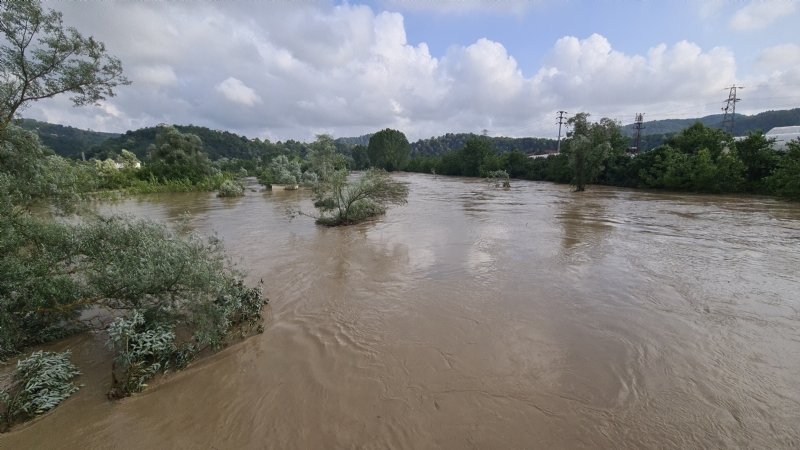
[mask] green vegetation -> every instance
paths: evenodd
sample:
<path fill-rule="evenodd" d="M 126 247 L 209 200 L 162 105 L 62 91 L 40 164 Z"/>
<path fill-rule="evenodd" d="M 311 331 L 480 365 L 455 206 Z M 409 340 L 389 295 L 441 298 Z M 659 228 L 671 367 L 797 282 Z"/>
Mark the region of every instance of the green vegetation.
<path fill-rule="evenodd" d="M 203 143 L 197 135 L 182 133 L 173 127 L 163 127 L 156 136 L 156 142 L 150 146 L 148 152 L 149 162 L 144 169 L 144 173 L 162 181 L 187 180 L 193 184 L 200 182 L 214 172 L 210 161 L 203 150 Z"/>
<path fill-rule="evenodd" d="M 411 148 L 406 137 L 402 132 L 387 128 L 376 133 L 370 138 L 367 150 L 371 166 L 389 171 L 395 171 L 403 169 L 410 153 Z"/>
<path fill-rule="evenodd" d="M 698 123 L 667 139 L 666 143 L 653 150 L 636 155 L 628 154 L 629 140 L 622 134 L 618 123 L 605 118 L 596 123 L 589 122 L 587 114 L 581 113 L 570 119 L 573 130 L 563 142 L 561 154 L 531 159 L 519 151 L 500 153 L 491 147 L 491 139 L 475 137 L 458 150 L 438 156 L 419 156 L 408 162 L 406 170 L 414 172 L 469 176 L 486 176 L 494 170 L 505 170 L 511 177 L 573 184 L 579 190 L 592 183 L 628 187 L 665 189 L 679 191 L 719 193 L 753 193 L 783 196 L 792 199 L 800 198 L 797 179 L 800 174 L 798 163 L 800 156 L 796 150 L 800 143 L 792 143 L 788 152 L 779 152 L 772 149 L 772 144 L 761 132 L 753 133 L 738 142 L 722 131 Z"/>
<path fill-rule="evenodd" d="M 25 130 L 35 132 L 38 136 L 43 144 L 54 151 L 56 155 L 74 159 L 82 159 L 82 155 L 89 157 L 89 149 L 105 142 L 109 139 L 118 137 L 119 134 L 78 129 L 73 127 L 47 123 L 31 119 L 20 119 L 14 123 Z"/>
<path fill-rule="evenodd" d="M 448 133 L 442 136 L 419 140 L 411 144 L 411 154 L 414 159 L 427 156 L 439 156 L 463 148 L 468 141 L 479 137 L 489 141 L 498 154 L 502 154 L 517 151 L 527 154 L 538 154 L 555 151 L 558 142 L 554 139 L 526 137 L 520 138 L 480 136 L 472 133 Z"/>
<path fill-rule="evenodd" d="M 38 2 L 20 0 L 0 5 L 0 29 L 5 36 L 0 63 L 4 76 L 0 82 L 0 233 L 0 355 L 2 361 L 30 346 L 41 344 L 85 330 L 102 330 L 110 318 L 109 345 L 115 352 L 111 397 L 120 397 L 143 389 L 148 379 L 164 370 L 182 368 L 205 349 L 218 349 L 230 340 L 261 330 L 262 299 L 260 289 L 247 287 L 225 258 L 220 241 L 192 235 L 179 235 L 158 224 L 142 220 L 85 216 L 66 222 L 49 218 L 47 211 L 60 213 L 76 211 L 77 200 L 98 190 L 201 189 L 221 186 L 235 176 L 220 173 L 206 157 L 199 137 L 162 126 L 143 166 L 135 154 L 123 149 L 112 158 L 87 162 L 69 161 L 44 147 L 37 136 L 10 123 L 15 114 L 29 102 L 72 91 L 75 104 L 90 103 L 114 94 L 112 88 L 126 83 L 118 60 L 105 55 L 102 44 L 82 37 L 73 28 L 63 29 L 60 13 L 42 11 Z M 69 353 L 51 354 L 38 352 L 20 362 L 0 396 L 4 428 L 53 408 L 76 389 L 68 381 L 78 372 L 69 362 Z M 31 208 L 44 205 L 45 214 L 32 215 Z M 81 320 L 86 310 L 92 310 L 92 319 Z"/>
<path fill-rule="evenodd" d="M 372 169 L 364 173 L 360 178 L 351 182 L 347 182 L 348 172 L 343 170 L 337 171 L 318 185 L 316 189 L 315 205 L 320 213 L 316 223 L 328 226 L 350 225 L 371 219 L 385 213 L 389 204 L 401 204 L 406 202 L 408 191 L 407 186 L 392 179 L 384 170 Z"/>
<path fill-rule="evenodd" d="M 114 95 L 114 87 L 130 83 L 123 75 L 120 60 L 106 54 L 104 44 L 89 37 L 85 37 L 73 28 L 63 26 L 61 13 L 53 10 L 45 11 L 37 0 L 14 0 L 0 3 L 0 33 L 5 37 L 0 53 L 0 72 L 4 74 L 0 94 L 0 129 L 6 128 L 19 110 L 30 102 L 64 93 L 72 94 L 71 99 L 75 105 L 93 104 Z"/>
<path fill-rule="evenodd" d="M 5 389 L 0 390 L 0 431 L 6 431 L 15 423 L 24 421 L 42 414 L 54 408 L 78 390 L 77 386 L 70 381 L 80 373 L 70 361 L 70 351 L 59 353 L 36 351 L 26 358 L 19 360 L 15 369 L 10 376 L 10 381 Z"/>
<path fill-rule="evenodd" d="M 766 178 L 765 181 L 770 190 L 778 195 L 800 201 L 800 141 L 789 142 L 789 149 L 786 155 L 780 159 L 776 168 L 771 175 Z"/>
<path fill-rule="evenodd" d="M 580 113 L 568 120 L 568 123 L 573 129 L 564 151 L 567 156 L 572 174 L 572 183 L 578 191 L 584 191 L 586 185 L 594 182 L 603 171 L 605 162 L 611 158 L 614 147 L 621 151 L 626 141 L 622 136 L 616 123 L 608 119 L 603 119 L 597 123 L 590 123 L 588 119 L 589 115 L 585 113 Z"/>
<path fill-rule="evenodd" d="M 244 185 L 240 182 L 232 180 L 225 180 L 221 185 L 216 196 L 221 197 L 239 197 L 244 196 L 245 190 Z"/>
<path fill-rule="evenodd" d="M 182 237 L 155 223 L 123 218 L 85 218 L 81 224 L 73 225 L 33 217 L 16 209 L 0 219 L 3 234 L 0 238 L 0 274 L 4 281 L 0 290 L 2 305 L 0 312 L 0 348 L 3 358 L 15 354 L 26 346 L 47 342 L 82 330 L 97 328 L 98 324 L 81 322 L 80 313 L 87 309 L 108 311 L 109 315 L 125 318 L 137 310 L 145 319 L 144 332 L 163 330 L 176 334 L 178 326 L 191 337 L 175 348 L 169 358 L 188 362 L 196 352 L 206 347 L 219 348 L 228 336 L 257 328 L 262 303 L 258 289 L 244 288 L 237 273 L 229 269 L 220 242 L 215 239 L 206 240 L 194 235 Z M 115 377 L 123 384 L 114 387 L 116 396 L 130 392 L 130 378 L 122 373 Z M 130 368 L 137 372 L 136 379 L 142 378 L 137 364 Z M 166 369 L 170 365 L 162 364 L 158 369 Z"/>
<path fill-rule="evenodd" d="M 315 216 L 318 224 L 329 226 L 348 225 L 371 219 L 384 213 L 389 204 L 405 203 L 408 190 L 404 184 L 394 181 L 384 170 L 370 169 L 354 181 L 348 181 L 349 173 L 346 156 L 337 153 L 334 140 L 328 135 L 319 135 L 311 147 L 309 158 L 309 169 L 305 174 L 314 174 L 315 179 L 310 184 L 313 190 L 315 205 L 319 214 Z"/>
<path fill-rule="evenodd" d="M 300 161 L 295 160 L 290 160 L 284 155 L 279 155 L 272 160 L 265 171 L 258 177 L 259 182 L 266 186 L 277 185 L 284 185 L 293 186 L 298 185 L 302 178 L 302 173 Z"/>
<path fill-rule="evenodd" d="M 496 187 L 510 188 L 510 176 L 506 171 L 501 169 L 492 171 L 487 174 L 487 181 L 494 185 Z"/>

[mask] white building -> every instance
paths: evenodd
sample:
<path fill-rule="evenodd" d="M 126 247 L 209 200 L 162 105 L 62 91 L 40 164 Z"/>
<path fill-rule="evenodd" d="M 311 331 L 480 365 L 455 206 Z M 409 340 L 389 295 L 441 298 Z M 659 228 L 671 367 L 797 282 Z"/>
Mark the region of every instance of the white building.
<path fill-rule="evenodd" d="M 800 126 L 788 126 L 784 127 L 777 127 L 773 128 L 766 133 L 765 137 L 769 139 L 775 139 L 773 147 L 775 150 L 782 151 L 787 151 L 788 149 L 787 145 L 789 141 L 800 139 Z"/>

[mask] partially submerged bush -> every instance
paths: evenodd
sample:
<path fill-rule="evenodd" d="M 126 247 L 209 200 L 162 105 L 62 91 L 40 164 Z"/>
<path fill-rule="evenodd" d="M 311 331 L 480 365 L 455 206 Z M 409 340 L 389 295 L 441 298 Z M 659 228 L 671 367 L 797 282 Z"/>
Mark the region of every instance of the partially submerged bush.
<path fill-rule="evenodd" d="M 167 368 L 164 354 L 155 352 L 158 348 L 150 346 L 153 342 L 166 342 L 164 337 L 186 331 L 186 342 L 176 342 L 166 351 L 175 368 L 186 364 L 198 351 L 208 347 L 216 349 L 223 345 L 228 337 L 257 328 L 263 303 L 259 289 L 244 286 L 238 273 L 230 269 L 219 240 L 202 238 L 196 235 L 180 237 L 162 225 L 146 221 L 115 217 L 93 219 L 77 226 L 19 215 L 0 216 L 0 280 L 0 350 L 3 358 L 18 352 L 23 346 L 49 341 L 94 324 L 83 324 L 79 319 L 80 312 L 87 308 L 106 309 L 110 316 L 120 316 L 111 336 L 128 336 L 125 346 L 113 345 L 118 352 L 115 372 L 118 382 L 112 394 L 119 397 L 140 390 L 147 378 Z"/>
<path fill-rule="evenodd" d="M 160 325 L 146 322 L 143 314 L 135 309 L 130 317 L 119 317 L 108 328 L 109 339 L 108 344 L 116 353 L 112 370 L 112 377 L 113 385 L 109 396 L 113 398 L 123 397 L 132 393 L 141 391 L 146 385 L 146 381 L 158 373 L 168 369 L 170 362 L 177 350 L 175 343 L 175 333 Z"/>
<path fill-rule="evenodd" d="M 292 186 L 297 185 L 301 177 L 301 164 L 297 161 L 291 161 L 284 155 L 278 155 L 269 164 L 267 168 L 258 178 L 260 183 L 266 186 L 277 185 L 288 185 Z"/>
<path fill-rule="evenodd" d="M 378 216 L 385 213 L 388 204 L 401 204 L 406 202 L 408 188 L 405 184 L 395 181 L 384 170 L 370 170 L 364 173 L 359 180 L 347 182 L 347 171 L 341 170 L 332 174 L 327 181 L 320 182 L 315 189 L 315 205 L 321 213 L 317 220 L 318 224 L 329 226 L 346 225 L 361 222 Z"/>
<path fill-rule="evenodd" d="M 0 210 L 0 294 L 0 360 L 17 353 L 24 347 L 50 341 L 64 336 L 80 329 L 81 324 L 77 321 L 83 300 L 92 296 L 88 288 L 75 275 L 76 265 L 82 263 L 79 239 L 73 228 L 58 222 L 37 219 L 23 213 L 6 210 L 4 215 Z"/>
<path fill-rule="evenodd" d="M 244 196 L 245 192 L 245 188 L 240 182 L 232 180 L 227 180 L 222 183 L 219 189 L 217 196 L 220 197 L 239 197 Z"/>
<path fill-rule="evenodd" d="M 508 173 L 504 170 L 495 170 L 487 173 L 487 181 L 493 184 L 496 187 L 510 188 L 510 178 Z"/>
<path fill-rule="evenodd" d="M 55 407 L 79 389 L 71 380 L 80 373 L 70 361 L 70 351 L 59 353 L 36 351 L 27 358 L 19 361 L 16 368 L 10 376 L 10 384 L 0 392 L 0 404 L 3 410 L 0 416 L 0 429 L 5 430 L 15 423 L 35 417 L 46 412 Z"/>

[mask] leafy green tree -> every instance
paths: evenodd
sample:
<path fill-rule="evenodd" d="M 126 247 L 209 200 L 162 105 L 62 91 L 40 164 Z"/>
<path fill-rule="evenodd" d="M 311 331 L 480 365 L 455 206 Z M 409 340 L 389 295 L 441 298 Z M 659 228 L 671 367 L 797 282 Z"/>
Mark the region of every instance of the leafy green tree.
<path fill-rule="evenodd" d="M 155 143 L 149 148 L 149 162 L 146 167 L 148 173 L 162 180 L 177 180 L 186 179 L 193 183 L 199 182 L 212 174 L 213 170 L 211 163 L 203 149 L 203 143 L 197 135 L 180 133 L 175 127 L 166 126 L 157 134 Z"/>
<path fill-rule="evenodd" d="M 757 190 L 760 190 L 763 186 L 763 182 L 777 167 L 780 160 L 780 156 L 772 147 L 774 140 L 769 139 L 761 132 L 751 133 L 744 139 L 736 142 L 736 154 L 745 166 L 745 175 L 747 182 Z"/>
<path fill-rule="evenodd" d="M 6 0 L 0 4 L 0 32 L 4 38 L 0 51 L 0 129 L 6 128 L 18 111 L 30 102 L 53 97 L 62 93 L 72 93 L 71 99 L 75 105 L 93 104 L 114 95 L 114 87 L 130 83 L 123 75 L 120 61 L 106 53 L 104 44 L 91 37 L 84 37 L 74 28 L 64 26 L 61 13 L 53 10 L 45 11 L 38 0 Z"/>
<path fill-rule="evenodd" d="M 123 170 L 135 170 L 141 168 L 141 163 L 135 154 L 123 148 L 120 155 L 117 160 L 121 165 Z"/>
<path fill-rule="evenodd" d="M 768 177 L 766 181 L 772 190 L 778 195 L 790 198 L 794 200 L 800 200 L 800 140 L 795 140 L 788 143 L 788 148 L 787 152 L 781 159 L 776 169 L 772 175 Z"/>
<path fill-rule="evenodd" d="M 345 156 L 337 152 L 335 142 L 330 135 L 321 134 L 317 136 L 315 142 L 310 145 L 309 162 L 309 170 L 317 174 L 319 182 L 325 182 L 339 171 L 344 171 L 346 174 L 347 160 Z"/>
<path fill-rule="evenodd" d="M 302 174 L 300 162 L 294 161 L 290 161 L 285 155 L 279 155 L 272 160 L 263 175 L 259 177 L 259 181 L 265 185 L 270 185 L 274 184 L 281 185 L 295 185 L 300 182 Z"/>
<path fill-rule="evenodd" d="M 390 171 L 402 170 L 404 168 L 410 153 L 411 147 L 405 135 L 399 131 L 387 128 L 376 133 L 370 137 L 368 148 L 369 159 L 372 166 L 376 168 L 381 168 Z"/>
<path fill-rule="evenodd" d="M 697 153 L 704 148 L 708 150 L 712 159 L 715 159 L 721 154 L 725 148 L 733 148 L 731 137 L 722 130 L 707 127 L 698 121 L 697 123 L 668 139 L 666 143 L 673 148 L 681 152 L 692 155 Z"/>
<path fill-rule="evenodd" d="M 529 158 L 523 153 L 517 150 L 504 154 L 505 162 L 505 169 L 511 178 L 524 178 L 530 169 L 530 164 L 531 158 Z"/>
<path fill-rule="evenodd" d="M 368 149 L 362 145 L 357 145 L 352 148 L 351 153 L 353 161 L 353 168 L 356 170 L 363 170 L 369 168 L 369 158 Z"/>
<path fill-rule="evenodd" d="M 605 163 L 614 147 L 623 145 L 618 142 L 621 135 L 618 125 L 612 120 L 605 118 L 598 123 L 592 123 L 588 121 L 589 113 L 580 113 L 568 120 L 573 129 L 565 149 L 572 175 L 572 182 L 575 186 L 577 191 L 584 191 L 586 185 L 592 183 L 603 172 Z"/>
<path fill-rule="evenodd" d="M 401 204 L 406 202 L 408 188 L 405 184 L 395 181 L 384 171 L 376 169 L 371 169 L 363 174 L 359 179 L 348 183 L 346 171 L 340 171 L 321 185 L 315 205 L 320 213 L 316 223 L 329 226 L 347 225 L 361 222 L 385 213 L 389 204 Z"/>
<path fill-rule="evenodd" d="M 473 177 L 481 176 L 481 174 L 486 172 L 487 161 L 494 155 L 494 150 L 490 141 L 484 138 L 476 137 L 469 140 L 461 151 L 461 175 Z"/>
<path fill-rule="evenodd" d="M 70 209 L 82 191 L 87 189 L 86 180 L 82 173 L 83 168 L 76 163 L 55 155 L 50 150 L 43 146 L 35 134 L 12 125 L 0 130 L 0 213 L 4 208 L 7 212 L 13 206 L 25 208 L 37 202 L 48 201 L 63 209 Z"/>
<path fill-rule="evenodd" d="M 462 157 L 462 153 L 459 149 L 458 151 L 452 151 L 442 154 L 440 162 L 438 172 L 444 175 L 462 175 L 463 169 L 461 157 Z"/>

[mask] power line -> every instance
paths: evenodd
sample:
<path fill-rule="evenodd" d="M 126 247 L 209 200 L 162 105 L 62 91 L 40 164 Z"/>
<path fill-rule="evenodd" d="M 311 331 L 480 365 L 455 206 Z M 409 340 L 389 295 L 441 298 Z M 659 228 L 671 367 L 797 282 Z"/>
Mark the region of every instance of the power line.
<path fill-rule="evenodd" d="M 736 86 L 735 84 L 728 89 L 729 93 L 728 99 L 724 101 L 726 105 L 722 110 L 724 111 L 724 115 L 722 123 L 722 128 L 724 129 L 728 126 L 730 135 L 734 135 L 735 115 L 736 103 L 742 99 L 737 98 L 737 89 L 743 89 L 743 86 Z"/>
<path fill-rule="evenodd" d="M 634 125 L 634 129 L 636 130 L 635 141 L 635 145 L 632 153 L 638 154 L 640 152 L 641 136 L 641 130 L 645 128 L 644 123 L 644 118 L 643 120 L 644 113 L 637 113 Z"/>
<path fill-rule="evenodd" d="M 557 152 L 560 153 L 561 143 L 561 131 L 562 125 L 566 124 L 566 119 L 565 115 L 568 112 L 564 111 L 558 111 L 557 124 L 559 125 L 558 138 Z"/>

